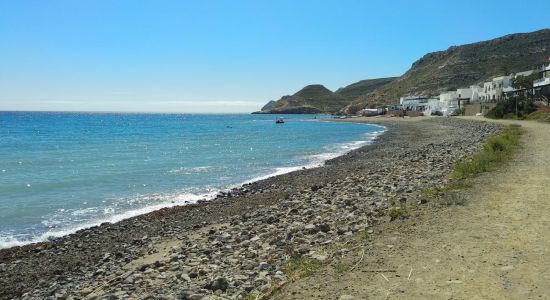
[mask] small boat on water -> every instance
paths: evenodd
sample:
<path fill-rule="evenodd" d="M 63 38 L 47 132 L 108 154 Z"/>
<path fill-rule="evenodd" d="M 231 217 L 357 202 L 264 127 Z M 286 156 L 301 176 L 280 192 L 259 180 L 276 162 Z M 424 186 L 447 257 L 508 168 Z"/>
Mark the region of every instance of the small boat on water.
<path fill-rule="evenodd" d="M 281 117 L 279 117 L 277 118 L 275 123 L 278 124 L 283 124 L 284 123 L 284 119 Z"/>

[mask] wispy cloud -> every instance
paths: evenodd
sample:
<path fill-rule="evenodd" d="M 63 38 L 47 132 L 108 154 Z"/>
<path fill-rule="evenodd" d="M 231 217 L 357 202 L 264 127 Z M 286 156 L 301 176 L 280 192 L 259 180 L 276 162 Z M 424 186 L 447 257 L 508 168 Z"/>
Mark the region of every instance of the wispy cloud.
<path fill-rule="evenodd" d="M 166 100 L 158 101 L 136 101 L 124 100 L 116 101 L 64 100 L 29 100 L 25 101 L 15 100 L 4 100 L 0 99 L 0 110 L 39 110 L 80 111 L 117 111 L 140 112 L 164 112 L 201 113 L 205 112 L 216 113 L 235 113 L 250 112 L 258 109 L 264 104 L 261 102 L 219 100 L 207 101 Z"/>

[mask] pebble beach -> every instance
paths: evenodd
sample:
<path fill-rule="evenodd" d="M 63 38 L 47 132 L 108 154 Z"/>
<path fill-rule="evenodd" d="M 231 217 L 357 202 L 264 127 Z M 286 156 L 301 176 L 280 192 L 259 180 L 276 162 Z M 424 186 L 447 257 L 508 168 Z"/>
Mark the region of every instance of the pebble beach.
<path fill-rule="evenodd" d="M 189 205 L 163 209 L 112 224 L 107 223 L 47 242 L 0 250 L 0 299 L 248 299 L 252 297 L 269 297 L 271 292 L 292 279 L 288 269 L 289 261 L 304 258 L 321 263 L 338 253 L 327 252 L 327 246 L 341 243 L 351 236 L 370 231 L 380 223 L 393 221 L 387 212 L 394 207 L 406 207 L 411 210 L 427 201 L 419 194 L 422 189 L 443 185 L 455 162 L 470 156 L 480 148 L 486 138 L 499 132 L 499 125 L 451 118 L 434 118 L 416 121 L 384 120 L 383 124 L 388 130 L 373 143 L 328 161 L 321 167 L 297 171 L 244 185 L 211 200 Z M 374 122 L 361 119 L 354 122 Z"/>

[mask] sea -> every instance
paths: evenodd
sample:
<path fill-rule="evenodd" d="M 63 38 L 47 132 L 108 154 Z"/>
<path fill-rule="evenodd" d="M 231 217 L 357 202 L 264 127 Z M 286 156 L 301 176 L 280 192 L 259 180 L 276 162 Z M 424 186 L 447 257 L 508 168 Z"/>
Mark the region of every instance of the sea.
<path fill-rule="evenodd" d="M 219 192 L 247 183 L 300 169 L 322 166 L 325 161 L 370 143 L 386 129 L 380 126 L 342 122 L 329 122 L 327 115 L 283 115 L 285 124 L 276 124 L 274 115 L 226 114 L 220 115 L 198 114 L 77 113 L 55 112 L 0 112 L 0 249 L 53 239 L 105 222 L 115 222 L 166 207 L 190 204 L 202 199 L 211 200 Z"/>

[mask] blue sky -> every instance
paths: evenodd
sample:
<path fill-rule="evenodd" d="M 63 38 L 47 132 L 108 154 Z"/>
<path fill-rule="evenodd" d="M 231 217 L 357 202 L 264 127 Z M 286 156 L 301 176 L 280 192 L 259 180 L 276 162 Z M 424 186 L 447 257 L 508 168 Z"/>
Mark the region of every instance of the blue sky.
<path fill-rule="evenodd" d="M 307 84 L 320 83 L 333 90 L 362 79 L 401 75 L 424 53 L 445 49 L 450 46 L 490 39 L 511 33 L 528 32 L 550 27 L 546 12 L 550 11 L 550 0 L 530 0 L 527 5 L 517 1 L 341 1 L 237 1 L 192 1 L 84 0 L 50 1 L 0 0 L 0 110 L 65 110 L 185 112 L 248 112 L 259 109 L 265 102 L 296 91 Z"/>

